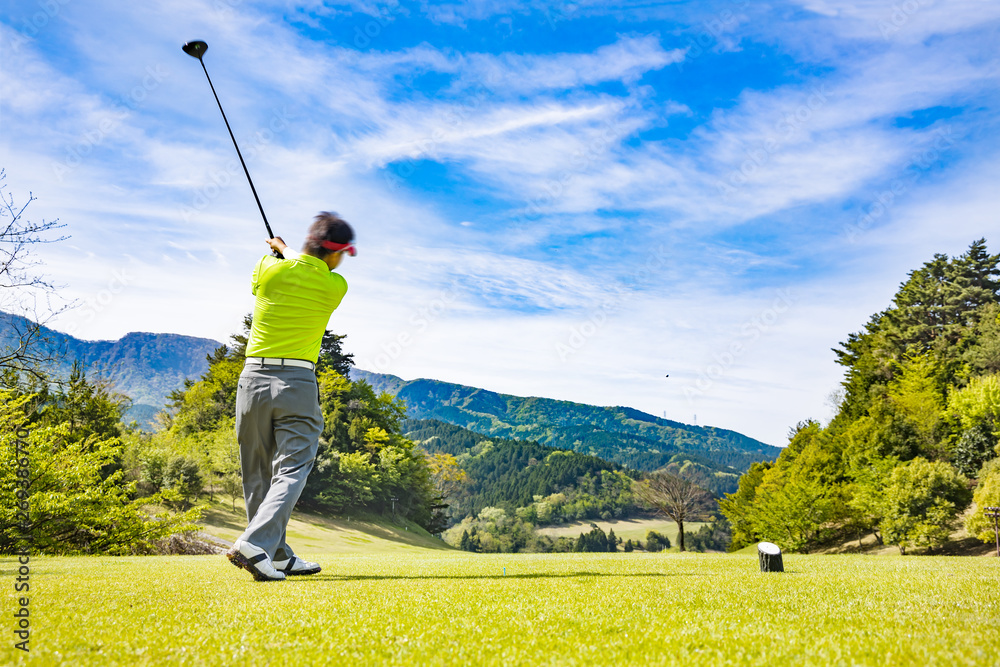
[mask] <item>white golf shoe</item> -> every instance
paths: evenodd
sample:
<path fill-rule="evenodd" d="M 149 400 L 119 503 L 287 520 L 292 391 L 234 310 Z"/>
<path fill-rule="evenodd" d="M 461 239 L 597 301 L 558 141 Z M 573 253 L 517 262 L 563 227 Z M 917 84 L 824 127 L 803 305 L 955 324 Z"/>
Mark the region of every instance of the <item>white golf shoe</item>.
<path fill-rule="evenodd" d="M 233 565 L 248 570 L 256 581 L 280 581 L 285 579 L 285 574 L 277 570 L 271 560 L 263 549 L 242 540 L 237 540 L 226 555 Z"/>
<path fill-rule="evenodd" d="M 309 575 L 318 573 L 322 570 L 319 564 L 301 559 L 296 556 L 293 556 L 286 560 L 278 561 L 274 561 L 273 565 L 279 571 L 287 575 Z"/>

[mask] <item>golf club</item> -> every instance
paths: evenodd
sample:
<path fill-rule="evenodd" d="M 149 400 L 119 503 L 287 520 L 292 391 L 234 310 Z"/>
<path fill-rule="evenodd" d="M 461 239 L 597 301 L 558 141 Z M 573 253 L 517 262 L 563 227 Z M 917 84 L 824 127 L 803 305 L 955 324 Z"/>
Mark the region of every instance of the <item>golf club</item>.
<path fill-rule="evenodd" d="M 203 57 L 208 47 L 207 42 L 196 40 L 184 44 L 181 49 L 189 55 L 199 60 L 205 73 L 225 123 L 250 186 L 266 228 L 269 238 L 274 238 L 274 236 L 244 160 L 234 135 L 210 77 L 204 64 Z M 280 252 L 272 251 L 276 257 L 283 258 Z"/>

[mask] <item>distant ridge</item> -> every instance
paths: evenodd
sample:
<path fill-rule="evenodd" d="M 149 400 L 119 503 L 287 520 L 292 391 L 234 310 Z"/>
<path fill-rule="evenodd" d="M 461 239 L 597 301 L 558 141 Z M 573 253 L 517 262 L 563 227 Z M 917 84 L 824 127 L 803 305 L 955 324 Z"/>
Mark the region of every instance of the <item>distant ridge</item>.
<path fill-rule="evenodd" d="M 378 392 L 386 392 L 405 401 L 411 419 L 435 419 L 460 426 L 481 434 L 507 439 L 534 440 L 544 445 L 587 453 L 640 470 L 655 470 L 674 463 L 705 467 L 704 474 L 729 477 L 721 487 L 734 489 L 738 476 L 754 462 L 775 459 L 781 450 L 734 431 L 713 427 L 690 425 L 654 416 L 629 407 L 603 407 L 546 398 L 512 396 L 474 387 L 427 379 L 407 381 L 396 376 L 355 369 L 351 370 L 351 380 L 365 380 Z"/>
<path fill-rule="evenodd" d="M 129 333 L 117 340 L 86 341 L 42 326 L 40 337 L 45 350 L 52 358 L 51 365 L 47 370 L 56 377 L 68 377 L 73 361 L 78 360 L 83 363 L 89 379 L 101 378 L 108 381 L 115 390 L 133 398 L 133 407 L 128 416 L 146 424 L 165 405 L 168 393 L 183 385 L 184 379 L 197 379 L 208 369 L 206 356 L 223 344 L 214 340 L 176 334 L 136 332 Z M 25 318 L 0 311 L 0 350 L 17 344 L 17 331 L 23 331 L 31 322 Z"/>

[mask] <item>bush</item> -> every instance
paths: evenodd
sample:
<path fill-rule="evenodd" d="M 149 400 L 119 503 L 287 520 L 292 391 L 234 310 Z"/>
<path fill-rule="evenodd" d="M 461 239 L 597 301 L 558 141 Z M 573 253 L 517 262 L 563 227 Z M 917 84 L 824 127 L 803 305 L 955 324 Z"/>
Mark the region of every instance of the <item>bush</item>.
<path fill-rule="evenodd" d="M 15 553 L 25 542 L 17 509 L 22 502 L 28 507 L 31 526 L 29 542 L 35 551 L 47 554 L 113 554 L 146 553 L 154 549 L 154 543 L 176 533 L 196 530 L 197 510 L 175 515 L 164 511 L 150 516 L 146 506 L 164 504 L 164 497 L 160 494 L 137 500 L 134 482 L 125 482 L 125 471 L 119 468 L 106 475 L 121 460 L 122 446 L 118 438 L 100 439 L 92 435 L 83 439 L 74 438 L 69 422 L 53 426 L 27 426 L 27 437 L 16 437 L 16 427 L 25 425 L 23 406 L 33 398 L 0 391 L 0 553 Z M 18 475 L 19 469 L 28 471 L 28 478 Z"/>
<path fill-rule="evenodd" d="M 647 534 L 646 539 L 645 550 L 649 552 L 659 552 L 671 548 L 671 543 L 668 537 L 657 532 L 650 530 Z"/>
<path fill-rule="evenodd" d="M 983 424 L 979 424 L 963 431 L 955 446 L 952 457 L 956 468 L 959 472 L 969 477 L 975 476 L 986 461 L 996 456 L 995 448 L 997 444 L 997 439 L 993 434 L 992 429 Z"/>
<path fill-rule="evenodd" d="M 968 488 L 967 480 L 956 472 L 952 466 L 941 461 L 932 462 L 919 457 L 894 468 L 882 500 L 883 505 L 882 534 L 887 543 L 896 545 L 903 555 L 909 547 L 936 547 L 946 542 L 958 515 L 968 506 L 972 495 Z"/>

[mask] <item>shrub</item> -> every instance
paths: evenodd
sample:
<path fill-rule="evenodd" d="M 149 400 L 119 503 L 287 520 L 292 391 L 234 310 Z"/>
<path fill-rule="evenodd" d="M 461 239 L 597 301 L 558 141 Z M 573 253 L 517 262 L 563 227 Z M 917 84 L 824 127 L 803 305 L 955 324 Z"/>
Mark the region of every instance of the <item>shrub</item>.
<path fill-rule="evenodd" d="M 668 537 L 651 529 L 647 534 L 646 539 L 645 550 L 651 552 L 660 552 L 660 551 L 671 548 L 671 543 Z"/>

